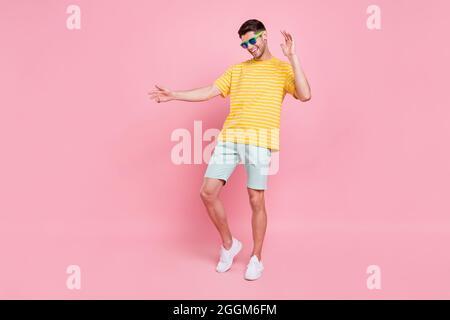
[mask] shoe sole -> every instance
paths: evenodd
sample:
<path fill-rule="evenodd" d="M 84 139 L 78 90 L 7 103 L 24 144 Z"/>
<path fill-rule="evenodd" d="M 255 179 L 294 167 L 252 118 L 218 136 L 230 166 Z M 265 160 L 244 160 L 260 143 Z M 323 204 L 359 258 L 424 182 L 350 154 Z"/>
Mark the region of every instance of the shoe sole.
<path fill-rule="evenodd" d="M 254 278 L 250 278 L 244 277 L 245 280 L 250 281 L 254 281 L 259 279 L 262 275 L 258 276 L 260 277 Z"/>
<path fill-rule="evenodd" d="M 226 272 L 230 270 L 233 264 L 234 260 L 234 258 L 238 255 L 242 248 L 242 244 L 240 241 L 239 244 L 237 252 L 233 255 L 232 260 L 230 265 L 226 270 L 222 271 L 220 271 L 216 269 L 216 270 L 218 273 L 222 273 Z"/>
<path fill-rule="evenodd" d="M 254 278 L 250 278 L 246 277 L 245 273 L 244 275 L 244 279 L 250 281 L 258 280 L 258 279 L 262 277 L 262 271 L 265 269 L 262 269 L 260 275 L 258 277 Z"/>

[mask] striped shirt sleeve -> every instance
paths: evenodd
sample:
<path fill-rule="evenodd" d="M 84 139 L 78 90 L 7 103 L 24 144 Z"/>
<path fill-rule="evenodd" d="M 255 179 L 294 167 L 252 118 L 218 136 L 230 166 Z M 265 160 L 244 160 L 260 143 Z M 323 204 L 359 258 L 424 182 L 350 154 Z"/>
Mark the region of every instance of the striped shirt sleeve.
<path fill-rule="evenodd" d="M 292 66 L 289 64 L 288 63 L 287 69 L 285 83 L 285 88 L 284 86 L 285 91 L 293 96 L 293 97 L 297 98 L 296 92 L 295 81 L 295 77 Z"/>
<path fill-rule="evenodd" d="M 230 94 L 231 84 L 233 66 L 231 66 L 227 68 L 227 69 L 221 76 L 214 81 L 214 85 L 221 91 L 221 94 L 224 98 Z"/>

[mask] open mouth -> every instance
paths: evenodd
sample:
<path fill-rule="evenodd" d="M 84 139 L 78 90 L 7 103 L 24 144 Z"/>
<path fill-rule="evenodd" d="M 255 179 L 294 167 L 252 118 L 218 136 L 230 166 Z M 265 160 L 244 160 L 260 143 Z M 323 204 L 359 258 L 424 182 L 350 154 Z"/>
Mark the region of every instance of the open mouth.
<path fill-rule="evenodd" d="M 255 49 L 251 51 L 250 50 L 251 54 L 254 54 L 260 49 L 256 48 L 258 49 Z"/>

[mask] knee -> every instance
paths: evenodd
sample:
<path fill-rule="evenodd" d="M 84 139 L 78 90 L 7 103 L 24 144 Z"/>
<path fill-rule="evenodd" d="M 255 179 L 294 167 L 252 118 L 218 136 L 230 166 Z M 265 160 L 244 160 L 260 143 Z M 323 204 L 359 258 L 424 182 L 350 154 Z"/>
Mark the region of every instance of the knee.
<path fill-rule="evenodd" d="M 249 199 L 251 207 L 256 210 L 262 209 L 264 206 L 264 194 L 262 193 L 255 193 L 251 195 L 250 195 Z"/>
<path fill-rule="evenodd" d="M 214 201 L 216 197 L 216 193 L 211 189 L 206 187 L 202 187 L 200 190 L 200 195 L 201 199 L 205 202 L 210 202 Z"/>

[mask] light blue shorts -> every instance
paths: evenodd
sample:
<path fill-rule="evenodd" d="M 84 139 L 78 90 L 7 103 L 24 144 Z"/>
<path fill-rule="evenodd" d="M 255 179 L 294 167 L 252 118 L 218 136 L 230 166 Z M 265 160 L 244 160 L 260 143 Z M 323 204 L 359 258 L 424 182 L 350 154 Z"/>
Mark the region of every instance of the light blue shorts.
<path fill-rule="evenodd" d="M 267 148 L 249 144 L 237 143 L 219 140 L 216 145 L 207 167 L 204 177 L 214 178 L 224 180 L 224 185 L 233 172 L 237 165 L 243 163 L 245 167 L 247 175 L 247 187 L 253 189 L 263 190 L 267 189 L 267 181 L 271 155 L 271 150 Z"/>

